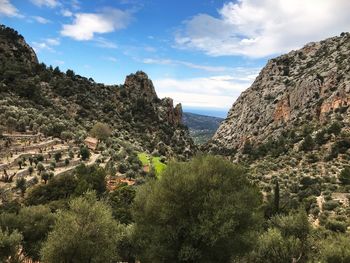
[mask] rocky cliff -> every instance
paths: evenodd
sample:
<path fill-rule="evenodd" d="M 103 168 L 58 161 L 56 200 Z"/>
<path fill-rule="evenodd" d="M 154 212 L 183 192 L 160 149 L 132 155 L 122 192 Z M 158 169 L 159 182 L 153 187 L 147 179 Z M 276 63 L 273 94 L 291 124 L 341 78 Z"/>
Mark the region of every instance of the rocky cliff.
<path fill-rule="evenodd" d="M 267 140 L 276 138 L 286 131 L 309 124 L 324 126 L 336 118 L 342 118 L 346 124 L 349 120 L 348 108 L 350 101 L 350 33 L 342 33 L 341 37 L 335 37 L 316 43 L 311 43 L 300 49 L 270 60 L 260 73 L 250 88 L 241 94 L 230 110 L 226 119 L 218 129 L 212 140 L 212 145 L 229 149 L 242 149 L 245 143 L 257 144 L 266 142 Z"/>

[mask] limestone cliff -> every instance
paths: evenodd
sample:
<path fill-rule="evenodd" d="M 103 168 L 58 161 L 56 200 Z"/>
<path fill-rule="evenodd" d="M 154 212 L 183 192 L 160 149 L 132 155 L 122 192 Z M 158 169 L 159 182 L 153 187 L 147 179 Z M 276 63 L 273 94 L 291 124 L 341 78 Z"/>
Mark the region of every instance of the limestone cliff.
<path fill-rule="evenodd" d="M 333 120 L 341 115 L 346 124 L 349 118 L 348 109 L 350 98 L 350 33 L 342 33 L 341 37 L 335 37 L 316 43 L 311 43 L 300 49 L 270 60 L 260 73 L 250 88 L 241 94 L 230 110 L 226 119 L 221 125 L 214 136 L 209 146 L 224 147 L 228 149 L 242 149 L 243 145 L 248 141 L 254 144 L 266 142 L 268 138 L 276 138 L 283 132 L 310 123 L 316 123 L 322 126 Z"/>

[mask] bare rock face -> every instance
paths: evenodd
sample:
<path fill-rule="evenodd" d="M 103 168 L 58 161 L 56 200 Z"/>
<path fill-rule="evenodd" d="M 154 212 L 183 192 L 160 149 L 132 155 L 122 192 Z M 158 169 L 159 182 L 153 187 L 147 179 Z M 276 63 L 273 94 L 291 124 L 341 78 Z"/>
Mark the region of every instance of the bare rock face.
<path fill-rule="evenodd" d="M 141 101 L 148 104 L 154 108 L 155 112 L 159 112 L 159 117 L 163 120 L 174 126 L 178 126 L 182 121 L 182 107 L 180 103 L 174 107 L 173 99 L 169 98 L 159 99 L 156 93 L 154 86 L 152 82 L 149 78 L 147 74 L 141 71 L 139 71 L 134 74 L 131 74 L 127 76 L 124 84 L 124 88 L 130 99 L 136 101 Z"/>
<path fill-rule="evenodd" d="M 21 35 L 16 31 L 3 25 L 0 25 L 0 52 L 4 53 L 7 57 L 19 61 L 19 60 L 23 63 L 27 64 L 28 66 L 35 65 L 39 62 L 33 49 L 27 44 L 22 35 Z"/>
<path fill-rule="evenodd" d="M 151 102 L 157 99 L 158 99 L 157 95 L 155 91 L 154 86 L 152 82 L 148 77 L 147 74 L 141 71 L 139 71 L 134 74 L 127 75 L 124 85 L 125 90 L 128 94 L 137 99 L 137 98 L 141 98 L 148 102 Z"/>
<path fill-rule="evenodd" d="M 182 123 L 182 120 L 183 112 L 181 103 L 180 103 L 176 105 L 174 109 L 174 124 L 178 125 Z"/>
<path fill-rule="evenodd" d="M 248 139 L 251 143 L 262 143 L 268 139 L 279 136 L 283 130 L 310 122 L 317 122 L 321 124 L 325 124 L 337 115 L 341 114 L 344 119 L 349 119 L 348 108 L 350 100 L 350 33 L 342 33 L 341 37 L 335 37 L 316 43 L 310 43 L 303 48 L 271 60 L 267 64 L 262 70 L 250 88 L 241 94 L 230 110 L 226 119 L 221 125 L 214 136 L 210 144 L 231 149 L 240 149 Z"/>

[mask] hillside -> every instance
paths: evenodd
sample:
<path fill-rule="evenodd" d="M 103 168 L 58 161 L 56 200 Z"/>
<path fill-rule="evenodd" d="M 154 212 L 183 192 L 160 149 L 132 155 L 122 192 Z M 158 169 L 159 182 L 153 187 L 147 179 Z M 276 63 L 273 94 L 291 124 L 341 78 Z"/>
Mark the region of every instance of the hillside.
<path fill-rule="evenodd" d="M 183 122 L 189 129 L 190 134 L 194 140 L 196 144 L 201 144 L 205 143 L 210 140 L 215 133 L 223 119 L 221 118 L 197 114 L 186 112 L 184 112 L 182 118 Z"/>
<path fill-rule="evenodd" d="M 346 179 L 349 175 L 348 170 L 350 155 L 350 116 L 349 112 L 350 94 L 350 33 L 343 33 L 338 37 L 333 37 L 317 43 L 311 43 L 300 49 L 270 60 L 260 73 L 250 88 L 243 92 L 233 105 L 226 119 L 220 126 L 210 142 L 202 148 L 210 152 L 222 154 L 235 161 L 244 163 L 249 166 L 253 180 L 258 183 L 267 198 L 273 195 L 277 180 L 281 189 L 281 199 L 285 207 L 293 208 L 300 203 L 308 203 L 308 208 L 316 224 L 326 225 L 327 220 L 337 220 L 349 214 L 348 196 L 350 181 Z"/>
<path fill-rule="evenodd" d="M 64 73 L 57 67 L 53 68 L 42 63 L 40 65 L 32 48 L 27 44 L 22 36 L 12 29 L 1 25 L 0 32 L 0 93 L 1 97 L 0 108 L 0 122 L 3 130 L 23 132 L 27 131 L 40 132 L 47 136 L 52 136 L 64 139 L 82 139 L 86 137 L 88 132 L 97 121 L 104 123 L 110 126 L 114 138 L 130 143 L 137 151 L 143 151 L 176 158 L 186 158 L 193 154 L 195 147 L 186 127 L 182 123 L 182 110 L 181 105 L 174 106 L 171 98 L 159 99 L 156 93 L 152 82 L 145 73 L 140 71 L 127 76 L 124 84 L 110 86 L 98 83 L 93 80 L 77 75 L 71 69 Z"/>

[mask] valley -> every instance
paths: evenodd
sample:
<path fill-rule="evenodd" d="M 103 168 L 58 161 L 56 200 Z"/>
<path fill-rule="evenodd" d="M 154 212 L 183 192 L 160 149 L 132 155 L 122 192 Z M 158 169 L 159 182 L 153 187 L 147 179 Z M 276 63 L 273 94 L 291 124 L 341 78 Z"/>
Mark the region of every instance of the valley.
<path fill-rule="evenodd" d="M 71 68 L 65 72 L 39 62 L 34 51 L 17 31 L 2 24 L 0 31 L 0 242 L 5 248 L 0 254 L 0 262 L 92 262 L 225 262 L 230 263 L 259 262 L 284 263 L 293 262 L 349 262 L 350 200 L 350 119 L 349 115 L 350 69 L 350 33 L 345 33 L 322 41 L 308 44 L 301 49 L 269 60 L 251 86 L 240 95 L 231 108 L 226 119 L 183 112 L 181 104 L 174 105 L 173 98 L 159 98 L 152 81 L 145 72 L 141 71 L 128 75 L 122 85 L 106 85 L 76 74 Z"/>

